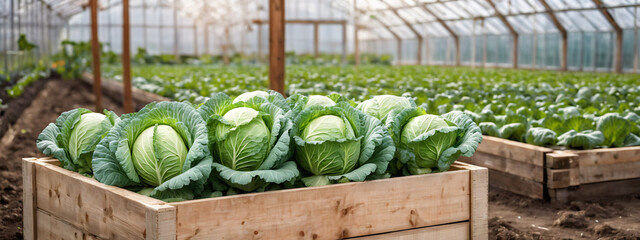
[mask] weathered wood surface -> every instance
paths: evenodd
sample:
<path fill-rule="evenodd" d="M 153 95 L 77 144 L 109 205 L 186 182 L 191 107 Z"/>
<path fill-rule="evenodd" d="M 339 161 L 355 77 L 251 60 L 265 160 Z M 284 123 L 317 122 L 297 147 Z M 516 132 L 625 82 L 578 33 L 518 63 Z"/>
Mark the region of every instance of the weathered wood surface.
<path fill-rule="evenodd" d="M 489 169 L 495 170 L 507 173 L 538 182 L 544 182 L 544 168 L 540 166 L 534 164 L 518 161 L 501 156 L 490 154 L 483 152 L 477 152 L 471 157 L 462 157 L 461 161 L 475 165 L 485 167 Z"/>
<path fill-rule="evenodd" d="M 579 180 L 580 184 L 594 183 L 601 182 L 639 178 L 640 178 L 640 147 L 625 147 L 623 148 L 595 149 L 593 150 L 566 151 L 576 155 L 579 162 Z"/>
<path fill-rule="evenodd" d="M 361 236 L 375 237 L 386 236 L 385 239 L 486 239 L 488 235 L 487 219 L 488 171 L 484 168 L 462 163 L 455 163 L 449 172 L 363 182 L 339 184 L 312 188 L 305 188 L 187 201 L 176 203 L 167 203 L 116 187 L 105 185 L 79 174 L 60 168 L 57 160 L 48 158 L 40 159 L 24 159 L 26 177 L 25 184 L 29 184 L 28 179 L 33 179 L 32 188 L 25 187 L 25 196 L 33 195 L 32 208 L 26 200 L 24 209 L 32 209 L 32 213 L 25 214 L 25 239 L 256 239 L 331 239 Z M 29 215 L 34 224 L 27 225 Z"/>
<path fill-rule="evenodd" d="M 544 184 L 540 182 L 537 182 L 530 180 L 518 177 L 518 176 L 502 172 L 495 170 L 489 169 L 489 184 L 494 187 L 511 192 L 525 196 L 537 199 L 544 199 Z"/>
<path fill-rule="evenodd" d="M 625 180 L 611 181 L 587 184 L 582 184 L 578 187 L 574 187 L 555 189 L 549 189 L 549 194 L 552 202 L 565 202 L 577 200 L 583 200 L 591 198 L 599 198 L 603 196 L 627 196 L 631 194 L 636 194 L 640 193 L 640 178 L 634 178 Z"/>
<path fill-rule="evenodd" d="M 546 148 L 533 145 L 490 136 L 483 136 L 483 139 L 477 148 L 476 153 L 480 152 L 487 153 L 492 155 L 505 157 L 505 158 L 526 163 L 533 164 L 537 166 L 544 166 L 544 153 L 553 152 L 551 148 Z"/>
<path fill-rule="evenodd" d="M 347 183 L 328 186 L 239 195 L 220 198 L 189 201 L 169 204 L 176 207 L 178 239 L 245 239 L 270 237 L 276 239 L 334 239 L 375 234 L 469 220 L 471 216 L 470 205 L 470 171 L 459 170 L 442 173 L 387 179 L 369 182 Z M 478 227 L 478 235 L 482 235 L 482 227 Z M 381 188 L 387 191 L 381 193 Z"/>
<path fill-rule="evenodd" d="M 469 229 L 469 222 L 460 222 L 462 223 L 457 223 L 437 226 L 420 228 L 411 230 L 388 233 L 361 237 L 348 238 L 354 240 L 422 240 L 426 239 L 441 240 L 456 240 L 479 239 L 484 239 L 482 238 L 470 238 Z"/>
<path fill-rule="evenodd" d="M 166 214 L 161 211 L 155 211 L 149 216 L 148 209 L 153 209 L 167 211 L 163 207 L 166 203 L 159 200 L 147 197 L 121 188 L 105 185 L 85 176 L 61 168 L 46 161 L 34 160 L 25 160 L 25 164 L 32 164 L 34 176 L 34 187 L 31 192 L 35 197 L 34 202 L 35 208 L 59 219 L 84 232 L 92 234 L 99 238 L 106 239 L 143 239 L 154 234 L 163 235 L 159 229 L 147 229 L 146 220 L 157 214 L 158 226 L 165 223 Z M 31 229 L 39 229 L 38 225 Z M 169 209 L 173 208 L 167 205 Z"/>

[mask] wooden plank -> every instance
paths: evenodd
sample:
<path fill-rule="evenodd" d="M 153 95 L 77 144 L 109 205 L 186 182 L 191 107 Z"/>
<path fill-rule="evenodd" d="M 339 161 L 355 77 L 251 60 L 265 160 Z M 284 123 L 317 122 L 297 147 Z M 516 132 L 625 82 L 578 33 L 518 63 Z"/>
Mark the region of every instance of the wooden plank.
<path fill-rule="evenodd" d="M 556 169 L 567 169 L 571 167 L 573 161 L 577 161 L 577 157 L 579 156 L 573 153 L 562 151 L 557 151 L 555 152 L 546 154 L 546 160 L 547 168 Z"/>
<path fill-rule="evenodd" d="M 122 61 L 123 99 L 123 106 L 125 113 L 130 113 L 134 111 L 133 106 L 131 79 L 130 60 L 131 62 L 130 49 L 130 35 L 129 12 L 129 0 L 122 0 L 123 21 L 122 30 L 122 55 L 121 53 Z"/>
<path fill-rule="evenodd" d="M 284 0 L 269 0 L 269 87 L 273 90 L 285 95 L 285 88 L 284 84 L 285 72 L 285 6 Z"/>
<path fill-rule="evenodd" d="M 509 140 L 490 136 L 483 136 L 483 141 L 479 145 L 475 153 L 480 152 L 488 153 L 493 155 L 505 157 L 505 158 L 532 164 L 539 166 L 544 166 L 544 154 L 548 152 L 553 152 L 553 149 L 546 148 L 524 143 Z"/>
<path fill-rule="evenodd" d="M 471 221 L 470 235 L 472 239 L 487 239 L 488 237 L 488 169 L 479 167 L 475 170 L 472 170 L 470 174 L 471 208 L 471 216 L 470 223 Z"/>
<path fill-rule="evenodd" d="M 36 175 L 34 169 L 36 158 L 23 158 L 22 166 L 23 186 L 23 236 L 25 240 L 31 240 L 36 239 L 36 217 L 35 213 L 36 207 L 35 203 L 36 191 L 35 185 Z"/>
<path fill-rule="evenodd" d="M 640 161 L 635 162 L 625 162 L 617 164 L 595 165 L 587 166 L 583 166 L 581 163 L 579 167 L 580 180 L 580 184 L 601 182 L 617 180 L 631 179 L 636 178 L 640 178 Z"/>
<path fill-rule="evenodd" d="M 494 187 L 508 191 L 525 196 L 537 199 L 544 199 L 544 184 L 530 180 L 525 179 L 518 176 L 490 169 L 489 170 L 489 184 Z"/>
<path fill-rule="evenodd" d="M 568 152 L 578 155 L 580 166 L 591 166 L 623 163 L 636 162 L 640 161 L 640 147 L 636 146 L 637 147 L 610 148 L 604 149 L 582 150 L 569 150 Z"/>
<path fill-rule="evenodd" d="M 144 239 L 146 232 L 145 220 L 146 216 L 146 210 L 149 205 L 161 205 L 166 204 L 159 200 L 151 198 L 120 188 L 103 184 L 77 173 L 69 171 L 53 165 L 40 162 L 36 162 L 35 169 L 37 175 L 36 182 L 36 204 L 38 208 L 49 213 L 83 231 L 105 239 Z"/>
<path fill-rule="evenodd" d="M 547 173 L 547 187 L 552 189 L 557 188 L 565 188 L 570 186 L 570 169 L 546 169 Z"/>
<path fill-rule="evenodd" d="M 103 112 L 102 105 L 101 78 L 100 57 L 100 46 L 98 36 L 98 0 L 90 0 L 90 6 L 91 28 L 91 39 L 92 59 L 93 81 L 93 90 L 95 97 L 95 112 Z"/>
<path fill-rule="evenodd" d="M 319 28 L 318 24 L 313 24 L 313 28 L 314 32 L 313 35 L 314 53 L 314 57 L 317 58 L 319 57 L 319 35 L 318 37 Z"/>
<path fill-rule="evenodd" d="M 417 240 L 430 239 L 439 240 L 437 239 L 446 240 L 465 240 L 470 239 L 469 230 L 469 222 L 462 222 L 458 223 L 437 226 L 421 228 L 376 235 L 352 238 L 354 240 Z M 478 238 L 480 239 L 487 239 L 486 238 Z"/>
<path fill-rule="evenodd" d="M 635 179 L 630 179 L 624 180 L 603 182 L 587 184 L 582 184 L 578 187 L 557 189 L 550 189 L 549 191 L 552 202 L 566 202 L 576 200 L 580 200 L 582 201 L 592 199 L 600 198 L 603 196 L 622 196 L 640 193 L 640 177 Z"/>
<path fill-rule="evenodd" d="M 101 239 L 91 234 L 86 233 L 70 224 L 57 218 L 42 210 L 37 210 L 36 215 L 38 228 L 37 229 L 37 235 L 39 239 L 58 240 L 98 240 Z"/>
<path fill-rule="evenodd" d="M 469 158 L 465 157 L 460 158 L 461 161 L 484 167 L 495 170 L 519 176 L 523 178 L 532 180 L 538 182 L 542 183 L 544 180 L 544 167 L 535 165 L 534 164 L 517 161 L 500 156 L 489 154 L 482 152 L 476 152 L 473 156 Z"/>
<path fill-rule="evenodd" d="M 147 206 L 146 213 L 146 239 L 151 240 L 176 240 L 176 208 L 169 205 L 153 205 L 151 206 Z"/>
<path fill-rule="evenodd" d="M 176 207 L 177 223 L 177 239 L 255 239 L 267 236 L 274 239 L 331 239 L 361 236 L 470 220 L 470 170 L 455 170 L 443 173 L 387 179 L 365 182 L 357 182 L 318 187 L 286 190 L 189 201 L 168 204 Z M 385 189 L 385 193 L 381 194 L 379 189 Z"/>

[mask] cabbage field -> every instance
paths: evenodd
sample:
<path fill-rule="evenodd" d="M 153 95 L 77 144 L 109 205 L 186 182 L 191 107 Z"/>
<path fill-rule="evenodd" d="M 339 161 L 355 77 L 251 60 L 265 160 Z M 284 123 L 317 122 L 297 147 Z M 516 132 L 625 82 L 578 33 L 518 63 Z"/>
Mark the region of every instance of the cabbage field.
<path fill-rule="evenodd" d="M 409 97 L 431 114 L 442 114 L 455 110 L 463 111 L 477 123 L 484 134 L 544 146 L 555 146 L 563 148 L 584 149 L 631 146 L 640 145 L 640 77 L 636 75 L 620 75 L 597 73 L 571 73 L 517 70 L 478 70 L 463 68 L 419 67 L 414 66 L 392 67 L 383 66 L 347 67 L 289 66 L 286 73 L 287 94 L 317 94 L 324 95 L 336 93 L 348 99 L 359 102 L 377 95 L 386 94 Z M 224 92 L 233 97 L 247 91 L 268 89 L 267 69 L 260 67 L 235 67 L 231 68 L 192 66 L 140 66 L 133 69 L 133 84 L 139 88 L 180 101 L 203 103 L 209 97 L 218 92 Z M 118 79 L 118 68 L 107 69 L 107 77 Z"/>

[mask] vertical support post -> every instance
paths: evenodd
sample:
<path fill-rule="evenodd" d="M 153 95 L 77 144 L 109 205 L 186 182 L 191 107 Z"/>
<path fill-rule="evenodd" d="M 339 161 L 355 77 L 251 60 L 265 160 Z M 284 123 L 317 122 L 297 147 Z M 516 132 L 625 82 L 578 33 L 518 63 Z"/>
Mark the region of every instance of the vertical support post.
<path fill-rule="evenodd" d="M 313 37 L 314 51 L 314 57 L 317 58 L 319 57 L 319 38 L 318 34 L 319 30 L 319 26 L 317 22 L 314 22 L 313 27 L 314 33 Z"/>
<path fill-rule="evenodd" d="M 284 95 L 285 54 L 285 0 L 269 0 L 269 82 L 270 88 Z"/>
<path fill-rule="evenodd" d="M 517 68 L 519 60 L 518 58 L 519 56 L 518 52 L 519 46 L 519 35 L 512 35 L 513 43 L 512 48 L 513 46 L 512 53 L 512 59 L 513 65 Z"/>
<path fill-rule="evenodd" d="M 633 72 L 636 73 L 637 73 L 638 67 L 638 31 L 637 18 L 637 14 L 638 6 L 634 7 L 634 45 L 633 43 L 634 52 L 633 59 L 634 57 L 633 64 Z M 637 0 L 635 1 L 637 5 Z"/>
<path fill-rule="evenodd" d="M 456 53 L 455 54 L 455 66 L 459 66 L 461 65 L 460 54 L 460 39 L 458 35 L 457 34 L 454 38 L 454 45 Z"/>
<path fill-rule="evenodd" d="M 533 49 L 532 54 L 532 69 L 536 69 L 537 53 L 537 36 L 536 25 L 536 21 L 534 17 L 533 16 L 530 18 L 533 18 L 533 28 L 532 45 Z"/>
<path fill-rule="evenodd" d="M 423 39 L 422 37 L 418 37 L 417 40 L 417 65 L 422 65 L 422 51 Z"/>
<path fill-rule="evenodd" d="M 346 65 L 347 63 L 347 27 L 346 22 L 343 22 L 342 27 L 342 64 Z"/>
<path fill-rule="evenodd" d="M 122 49 L 123 77 L 123 105 L 125 113 L 133 112 L 133 105 L 131 83 L 130 63 L 131 59 L 130 54 L 130 31 L 129 8 L 129 0 L 122 0 L 123 17 L 122 32 Z"/>
<path fill-rule="evenodd" d="M 93 90 L 95 97 L 95 112 L 102 112 L 102 103 L 101 82 L 100 59 L 100 45 L 98 37 L 98 0 L 90 0 L 91 28 L 91 36 L 92 56 L 93 78 Z"/>
<path fill-rule="evenodd" d="M 175 60 L 178 64 L 180 62 L 179 47 L 179 36 L 177 22 L 177 17 L 178 1 L 176 0 L 174 0 L 173 13 L 173 24 L 174 34 L 173 38 L 174 42 L 174 50 Z"/>

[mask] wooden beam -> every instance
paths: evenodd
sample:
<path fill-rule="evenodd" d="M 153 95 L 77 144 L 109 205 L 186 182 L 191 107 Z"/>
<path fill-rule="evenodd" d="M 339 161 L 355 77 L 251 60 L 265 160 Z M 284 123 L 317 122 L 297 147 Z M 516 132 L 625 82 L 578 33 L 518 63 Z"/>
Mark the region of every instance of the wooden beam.
<path fill-rule="evenodd" d="M 289 20 L 285 20 L 286 25 L 287 24 L 307 24 L 311 25 L 316 24 L 324 24 L 341 25 L 346 23 L 346 20 L 313 20 L 295 19 L 291 19 Z M 267 24 L 270 22 L 266 20 L 256 19 L 254 19 L 252 23 L 260 25 L 263 24 Z"/>
<path fill-rule="evenodd" d="M 269 0 L 269 85 L 271 89 L 285 95 L 284 77 L 285 71 L 285 0 Z"/>
<path fill-rule="evenodd" d="M 567 70 L 567 66 L 568 44 L 568 36 L 567 31 L 557 18 L 551 7 L 547 4 L 546 0 L 539 0 L 542 5 L 544 6 L 546 11 L 547 11 L 550 18 L 560 33 L 562 38 L 562 49 L 561 64 L 560 68 L 563 72 Z"/>
<path fill-rule="evenodd" d="M 453 31 L 446 23 L 446 22 L 433 13 L 426 5 L 421 5 L 421 8 L 426 12 L 435 18 L 437 22 L 441 24 L 446 31 L 454 38 L 456 54 L 456 60 L 455 58 L 456 66 L 460 66 L 460 51 L 459 38 L 458 34 Z"/>
<path fill-rule="evenodd" d="M 418 41 L 417 48 L 417 64 L 421 66 L 422 50 L 422 36 L 412 25 L 412 24 L 398 13 L 398 10 L 394 9 L 392 11 L 396 17 L 398 17 L 413 33 L 416 37 Z M 384 0 L 380 0 L 390 8 L 393 8 L 393 6 Z"/>
<path fill-rule="evenodd" d="M 342 64 L 347 64 L 347 27 L 346 23 L 342 25 Z"/>
<path fill-rule="evenodd" d="M 313 35 L 314 53 L 314 57 L 317 58 L 319 57 L 319 37 L 318 35 L 319 27 L 317 23 L 315 24 L 313 24 L 314 35 Z"/>
<path fill-rule="evenodd" d="M 609 12 L 605 4 L 603 4 L 601 0 L 592 0 L 597 7 L 612 27 L 616 36 L 616 48 L 614 54 L 614 69 L 616 73 L 622 73 L 622 47 L 623 43 L 622 38 L 622 30 L 615 20 Z"/>
<path fill-rule="evenodd" d="M 92 63 L 94 79 L 93 85 L 93 89 L 95 97 L 95 112 L 102 112 L 103 108 L 102 107 L 101 79 L 100 60 L 100 53 L 101 49 L 98 37 L 98 0 L 90 0 L 91 28 L 91 35 L 92 57 Z"/>
<path fill-rule="evenodd" d="M 130 63 L 131 59 L 130 54 L 130 31 L 129 0 L 122 0 L 123 17 L 122 32 L 123 30 L 122 38 L 122 52 L 123 76 L 123 105 L 125 113 L 129 113 L 133 112 L 133 104 L 132 91 L 131 80 Z"/>
<path fill-rule="evenodd" d="M 503 23 L 507 28 L 511 34 L 513 39 L 512 57 L 513 67 L 514 68 L 518 68 L 518 34 L 513 27 L 508 21 L 505 16 L 500 13 L 493 2 L 493 0 L 486 0 L 492 7 L 494 10 L 496 15 Z"/>

